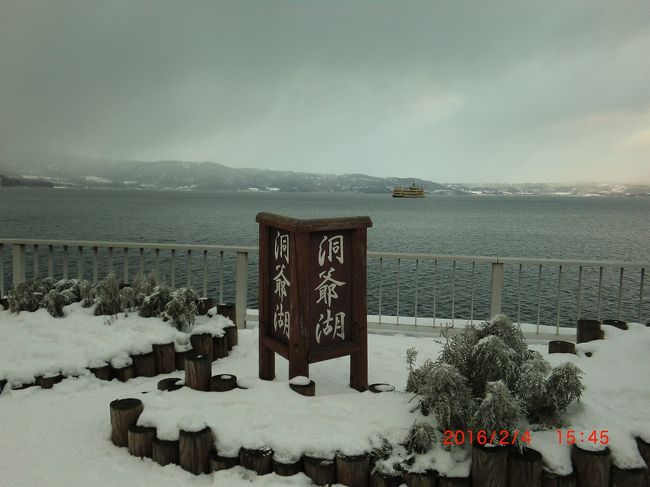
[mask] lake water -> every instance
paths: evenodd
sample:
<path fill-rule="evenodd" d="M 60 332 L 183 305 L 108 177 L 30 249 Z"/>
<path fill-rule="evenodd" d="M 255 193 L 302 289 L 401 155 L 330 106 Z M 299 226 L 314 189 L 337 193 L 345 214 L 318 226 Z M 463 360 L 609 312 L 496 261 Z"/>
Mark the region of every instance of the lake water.
<path fill-rule="evenodd" d="M 256 246 L 258 228 L 254 215 L 262 211 L 307 218 L 364 215 L 372 217 L 373 225 L 368 234 L 369 250 L 442 254 L 610 260 L 650 260 L 650 198 L 602 197 L 589 198 L 533 196 L 432 196 L 422 199 L 395 199 L 385 194 L 248 193 L 8 188 L 0 188 L 0 238 L 56 239 L 238 245 Z M 453 270 L 444 264 L 435 269 L 423 262 L 418 269 L 420 276 L 418 312 L 420 316 L 432 313 L 433 280 L 437 287 L 437 316 L 450 316 L 449 287 Z M 519 306 L 523 321 L 535 322 L 537 313 L 537 269 L 524 267 L 523 295 L 527 298 Z M 555 324 L 558 271 L 545 270 L 541 316 L 545 323 Z M 456 270 L 455 313 L 457 317 L 469 317 L 469 265 L 459 264 Z M 395 312 L 396 267 L 389 263 L 383 263 L 382 313 Z M 474 276 L 480 278 L 474 293 L 475 316 L 483 316 L 487 309 L 484 281 L 490 270 L 476 267 Z M 562 296 L 562 314 L 569 318 L 575 305 L 574 275 L 565 270 L 566 296 Z M 639 313 L 639 275 L 625 275 L 625 287 L 637 288 L 624 303 L 624 310 Z M 369 261 L 369 312 L 378 312 L 377 264 Z M 400 310 L 402 314 L 415 314 L 414 299 L 403 296 Z M 516 285 L 515 269 L 506 270 L 507 298 Z M 615 299 L 617 282 L 603 291 L 604 302 Z M 588 308 L 595 303 L 593 293 L 587 288 L 583 297 Z M 254 278 L 249 288 L 251 306 L 256 302 L 256 286 Z M 414 273 L 414 263 L 403 263 L 400 273 Z M 506 312 L 515 313 L 513 300 L 506 299 Z M 585 272 L 586 283 L 596 275 Z M 217 282 L 210 277 L 211 288 Z"/>

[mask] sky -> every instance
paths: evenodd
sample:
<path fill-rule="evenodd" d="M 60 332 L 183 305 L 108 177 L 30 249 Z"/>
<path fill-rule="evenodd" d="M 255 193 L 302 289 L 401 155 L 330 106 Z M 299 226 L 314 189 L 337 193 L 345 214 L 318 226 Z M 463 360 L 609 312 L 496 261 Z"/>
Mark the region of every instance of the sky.
<path fill-rule="evenodd" d="M 213 0 L 161 1 L 139 0 L 0 0 L 0 162 L 24 153 L 60 153 L 107 159 L 211 161 L 231 166 L 332 173 L 364 173 L 379 176 L 418 177 L 440 182 L 558 182 L 599 181 L 650 183 L 650 2 L 646 0 L 492 0 Z"/>

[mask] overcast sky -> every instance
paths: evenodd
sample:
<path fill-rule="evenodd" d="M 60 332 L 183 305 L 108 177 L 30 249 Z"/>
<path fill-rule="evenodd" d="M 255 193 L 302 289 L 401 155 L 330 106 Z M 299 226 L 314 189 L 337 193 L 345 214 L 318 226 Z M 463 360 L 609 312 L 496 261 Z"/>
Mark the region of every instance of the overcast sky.
<path fill-rule="evenodd" d="M 485 1 L 339 0 L 126 1 L 0 0 L 0 160 L 22 151 L 45 151 L 117 159 L 212 161 L 234 166 L 340 173 L 359 172 L 382 176 L 420 177 L 441 182 L 496 182 L 591 181 L 650 182 L 650 2 L 646 0 L 506 0 Z"/>

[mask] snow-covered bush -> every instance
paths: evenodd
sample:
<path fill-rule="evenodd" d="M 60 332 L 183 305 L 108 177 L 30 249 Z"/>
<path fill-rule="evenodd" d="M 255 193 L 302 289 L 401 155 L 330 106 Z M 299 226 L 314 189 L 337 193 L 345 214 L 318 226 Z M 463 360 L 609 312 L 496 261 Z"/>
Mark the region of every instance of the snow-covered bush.
<path fill-rule="evenodd" d="M 465 430 L 469 428 L 491 431 L 512 430 L 523 413 L 531 422 L 549 426 L 559 425 L 562 414 L 573 400 L 579 400 L 584 389 L 580 379 L 581 371 L 574 364 L 566 363 L 553 370 L 538 352 L 528 351 L 523 335 L 507 317 L 500 315 L 493 320 L 480 326 L 469 326 L 447 340 L 437 360 L 433 363 L 429 358 L 419 367 L 414 367 L 418 352 L 413 349 L 408 350 L 406 359 L 409 372 L 406 391 L 416 394 L 422 414 L 433 413 L 437 420 L 437 427 L 441 430 Z"/>
<path fill-rule="evenodd" d="M 66 279 L 58 281 L 53 288 L 58 292 L 64 294 L 68 303 L 66 304 L 70 304 L 74 302 L 79 302 L 81 299 L 81 283 L 77 279 L 73 279 L 65 280 Z"/>
<path fill-rule="evenodd" d="M 180 288 L 172 294 L 172 300 L 166 305 L 164 313 L 164 318 L 171 320 L 174 325 L 180 330 L 190 328 L 194 323 L 197 312 L 197 306 L 198 294 L 189 288 Z"/>
<path fill-rule="evenodd" d="M 7 299 L 10 311 L 16 313 L 23 311 L 33 312 L 40 308 L 44 294 L 49 291 L 49 287 L 45 292 L 46 287 L 41 281 L 35 280 L 37 281 L 25 281 L 16 285 L 13 289 L 8 292 Z"/>
<path fill-rule="evenodd" d="M 145 277 L 138 275 L 133 279 L 131 286 L 135 293 L 135 306 L 139 308 L 142 306 L 146 297 L 152 294 L 157 286 L 157 280 L 154 274 L 151 273 Z"/>
<path fill-rule="evenodd" d="M 495 382 L 488 382 L 486 389 L 486 393 L 473 416 L 471 424 L 473 430 L 478 431 L 485 431 L 490 439 L 493 431 L 497 433 L 495 443 L 499 441 L 498 432 L 504 430 L 511 432 L 515 430 L 517 425 L 518 419 L 522 412 L 520 402 L 510 391 L 504 382 L 499 380 Z"/>
<path fill-rule="evenodd" d="M 119 285 L 118 281 L 114 273 L 109 273 L 105 278 L 98 282 L 94 290 L 96 307 L 95 312 L 96 315 L 117 315 L 121 310 L 121 305 Z"/>
<path fill-rule="evenodd" d="M 411 426 L 404 445 L 409 454 L 416 453 L 424 453 L 431 448 L 431 447 L 435 442 L 437 437 L 435 428 L 431 424 L 424 422 L 416 422 Z"/>
<path fill-rule="evenodd" d="M 166 284 L 160 284 L 154 288 L 150 294 L 145 296 L 142 302 L 139 313 L 143 317 L 160 317 L 164 311 L 167 305 L 172 299 L 172 290 Z"/>
<path fill-rule="evenodd" d="M 43 302 L 43 306 L 48 312 L 52 316 L 56 318 L 64 316 L 63 306 L 70 304 L 69 298 L 69 294 L 67 295 L 52 288 L 45 296 Z"/>
<path fill-rule="evenodd" d="M 119 294 L 121 306 L 122 310 L 126 313 L 134 310 L 138 307 L 137 298 L 137 294 L 135 289 L 129 286 L 126 286 L 119 290 Z"/>
<path fill-rule="evenodd" d="M 82 280 L 79 284 L 80 294 L 80 299 L 82 307 L 86 308 L 90 307 L 94 304 L 95 300 L 95 293 L 96 285 L 86 280 Z"/>

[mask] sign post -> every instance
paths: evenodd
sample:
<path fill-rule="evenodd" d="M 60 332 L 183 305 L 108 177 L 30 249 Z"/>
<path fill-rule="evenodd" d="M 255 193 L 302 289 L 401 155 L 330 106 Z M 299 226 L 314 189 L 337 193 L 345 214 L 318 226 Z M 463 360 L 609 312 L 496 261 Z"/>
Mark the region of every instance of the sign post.
<path fill-rule="evenodd" d="M 369 217 L 358 217 L 302 220 L 268 213 L 259 213 L 255 219 L 259 224 L 259 267 L 260 285 L 259 308 L 259 377 L 268 380 L 275 378 L 275 352 L 289 360 L 289 378 L 309 375 L 309 364 L 348 355 L 350 356 L 350 386 L 360 391 L 367 390 L 367 228 L 373 225 Z"/>

